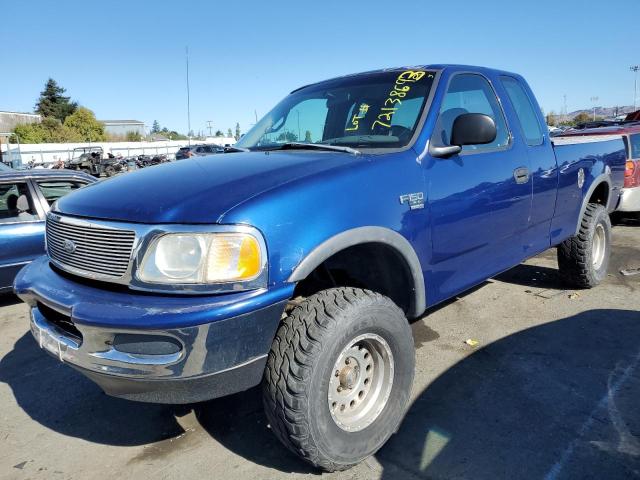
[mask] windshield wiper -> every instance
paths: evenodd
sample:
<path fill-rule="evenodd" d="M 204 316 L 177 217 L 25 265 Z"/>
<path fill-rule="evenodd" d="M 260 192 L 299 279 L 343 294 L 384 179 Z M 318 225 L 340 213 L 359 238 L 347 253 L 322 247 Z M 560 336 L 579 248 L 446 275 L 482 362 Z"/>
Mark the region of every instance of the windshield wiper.
<path fill-rule="evenodd" d="M 345 146 L 341 146 L 322 144 L 317 144 L 297 142 L 287 142 L 279 146 L 279 149 L 285 150 L 286 149 L 313 149 L 335 151 L 343 152 L 348 153 L 355 155 L 361 154 L 360 151 L 350 147 Z"/>
<path fill-rule="evenodd" d="M 228 146 L 224 147 L 224 153 L 237 152 L 249 152 L 251 151 L 247 148 L 231 146 Z"/>

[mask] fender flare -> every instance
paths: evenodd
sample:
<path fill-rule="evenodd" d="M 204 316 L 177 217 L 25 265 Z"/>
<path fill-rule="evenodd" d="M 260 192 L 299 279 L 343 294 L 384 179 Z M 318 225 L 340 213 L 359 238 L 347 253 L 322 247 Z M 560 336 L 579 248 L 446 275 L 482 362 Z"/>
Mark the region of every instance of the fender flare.
<path fill-rule="evenodd" d="M 613 210 L 610 206 L 613 193 L 610 176 L 608 173 L 602 173 L 593 180 L 583 197 L 582 203 L 577 222 L 575 233 L 574 235 L 578 235 L 581 224 L 581 220 L 587 207 L 589 200 L 595 189 L 603 183 L 606 183 L 608 188 L 608 198 L 605 207 L 609 213 Z"/>
<path fill-rule="evenodd" d="M 325 261 L 336 253 L 352 246 L 369 243 L 381 243 L 393 248 L 405 261 L 413 283 L 413 301 L 407 314 L 408 318 L 414 318 L 422 314 L 426 308 L 426 299 L 425 284 L 421 264 L 415 251 L 409 242 L 400 234 L 388 228 L 373 226 L 365 226 L 352 229 L 342 232 L 326 240 L 314 248 L 294 269 L 287 281 L 293 283 L 303 280 L 315 269 Z"/>

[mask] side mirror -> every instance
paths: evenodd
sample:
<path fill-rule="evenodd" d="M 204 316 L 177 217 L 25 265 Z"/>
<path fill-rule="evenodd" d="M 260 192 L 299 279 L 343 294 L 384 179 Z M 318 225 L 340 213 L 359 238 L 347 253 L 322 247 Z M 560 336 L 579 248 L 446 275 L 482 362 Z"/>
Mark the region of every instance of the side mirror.
<path fill-rule="evenodd" d="M 497 135 L 497 131 L 495 123 L 493 119 L 486 115 L 478 113 L 469 113 L 460 115 L 456 118 L 453 124 L 451 139 L 451 144 L 456 146 L 487 144 L 493 142 Z"/>
<path fill-rule="evenodd" d="M 436 157 L 445 158 L 459 153 L 464 145 L 474 145 L 487 144 L 493 142 L 497 135 L 497 130 L 494 122 L 492 118 L 486 115 L 478 113 L 466 113 L 458 116 L 453 123 L 451 137 L 450 146 L 431 146 L 430 153 Z"/>

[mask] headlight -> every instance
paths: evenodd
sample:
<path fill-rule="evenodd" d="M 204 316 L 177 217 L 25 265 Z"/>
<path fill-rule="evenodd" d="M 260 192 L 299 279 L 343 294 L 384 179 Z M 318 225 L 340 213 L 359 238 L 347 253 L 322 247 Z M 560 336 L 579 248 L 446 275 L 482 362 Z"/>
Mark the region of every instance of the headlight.
<path fill-rule="evenodd" d="M 208 284 L 249 281 L 257 278 L 262 273 L 265 260 L 260 242 L 254 235 L 247 233 L 170 233 L 161 236 L 152 241 L 144 256 L 137 274 L 139 280 L 150 283 L 173 284 Z"/>

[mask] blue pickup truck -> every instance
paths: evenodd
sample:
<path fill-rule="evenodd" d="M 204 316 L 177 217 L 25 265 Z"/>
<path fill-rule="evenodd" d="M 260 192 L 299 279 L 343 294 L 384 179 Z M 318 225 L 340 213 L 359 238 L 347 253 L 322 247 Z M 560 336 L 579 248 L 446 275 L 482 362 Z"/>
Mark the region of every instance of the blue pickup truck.
<path fill-rule="evenodd" d="M 620 136 L 550 140 L 539 106 L 525 80 L 517 74 L 472 66 L 434 65 L 380 70 L 323 81 L 294 90 L 224 154 L 194 158 L 103 181 L 59 199 L 46 219 L 47 254 L 21 270 L 13 289 L 31 307 L 31 330 L 40 347 L 95 381 L 108 394 L 137 401 L 179 403 L 202 401 L 244 390 L 262 383 L 265 411 L 274 433 L 288 448 L 322 470 L 343 470 L 376 452 L 399 426 L 408 405 L 414 373 L 414 350 L 409 321 L 424 314 L 426 310 L 551 247 L 556 247 L 560 272 L 568 284 L 580 289 L 596 286 L 606 275 L 611 246 L 609 213 L 618 203 L 625 167 L 625 146 Z"/>

